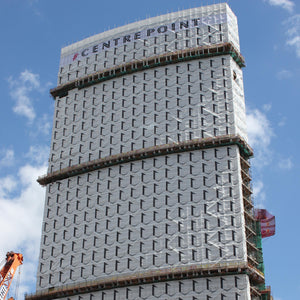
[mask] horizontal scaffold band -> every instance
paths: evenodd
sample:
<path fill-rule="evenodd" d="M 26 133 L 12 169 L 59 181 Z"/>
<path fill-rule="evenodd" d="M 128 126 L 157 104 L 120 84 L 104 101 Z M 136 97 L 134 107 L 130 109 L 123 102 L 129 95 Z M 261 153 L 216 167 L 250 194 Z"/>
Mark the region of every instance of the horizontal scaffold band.
<path fill-rule="evenodd" d="M 204 149 L 217 147 L 221 147 L 233 145 L 237 145 L 244 157 L 248 158 L 253 155 L 253 151 L 243 138 L 237 135 L 225 135 L 221 136 L 207 138 L 195 139 L 181 142 L 159 145 L 150 147 L 109 156 L 79 164 L 56 171 L 40 177 L 36 180 L 43 186 L 53 182 L 71 177 L 116 165 L 133 161 L 170 154 Z"/>
<path fill-rule="evenodd" d="M 78 79 L 74 80 L 62 85 L 60 85 L 50 90 L 51 95 L 55 98 L 67 96 L 69 91 L 76 88 L 80 89 L 114 78 L 144 70 L 161 66 L 178 63 L 191 60 L 223 55 L 230 55 L 240 67 L 245 67 L 245 61 L 243 57 L 235 47 L 230 43 L 222 43 L 220 44 L 201 46 L 187 49 L 174 52 L 170 52 L 148 58 L 137 60 L 100 71 Z"/>
<path fill-rule="evenodd" d="M 168 281 L 215 276 L 221 276 L 243 274 L 247 274 L 256 282 L 264 282 L 264 275 L 246 262 L 241 261 L 237 262 L 213 263 L 175 267 L 157 270 L 152 270 L 143 272 L 113 276 L 101 279 L 76 284 L 72 284 L 59 287 L 46 289 L 31 295 L 26 295 L 25 300 L 47 300 L 65 297 L 115 288 L 127 286 Z"/>

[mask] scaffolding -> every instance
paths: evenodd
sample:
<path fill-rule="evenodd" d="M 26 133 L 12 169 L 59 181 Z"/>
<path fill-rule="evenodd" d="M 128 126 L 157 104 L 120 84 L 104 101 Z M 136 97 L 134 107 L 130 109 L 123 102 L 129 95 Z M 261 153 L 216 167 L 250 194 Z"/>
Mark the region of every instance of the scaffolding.
<path fill-rule="evenodd" d="M 43 176 L 39 177 L 37 181 L 44 186 L 57 180 L 60 180 L 96 170 L 123 163 L 142 159 L 151 157 L 160 156 L 170 153 L 179 153 L 194 150 L 205 149 L 215 147 L 221 147 L 231 145 L 237 145 L 244 156 L 249 157 L 253 155 L 253 151 L 243 138 L 237 135 L 225 135 L 223 136 L 213 137 L 198 139 L 194 139 L 181 142 L 177 142 L 140 149 L 114 155 L 79 164 L 56 171 Z M 247 183 L 244 181 L 243 186 Z M 250 188 L 246 187 L 251 192 Z"/>
<path fill-rule="evenodd" d="M 165 48 L 163 51 L 162 44 L 159 44 L 159 52 L 164 51 L 165 53 L 158 55 L 156 51 L 152 51 L 148 58 L 146 54 L 133 50 L 132 43 L 129 47 L 128 53 L 134 52 L 133 60 L 131 61 L 131 56 L 127 55 L 127 58 L 124 56 L 122 63 L 119 59 L 121 56 L 119 53 L 114 53 L 114 59 L 110 61 L 110 56 L 108 55 L 108 65 L 106 61 L 102 64 L 102 56 L 94 58 L 96 62 L 93 69 L 88 69 L 92 65 L 88 63 L 88 58 L 82 61 L 76 60 L 69 65 L 69 73 L 67 74 L 67 68 L 59 72 L 63 75 L 59 78 L 59 83 L 57 87 L 51 89 L 50 92 L 54 99 L 57 100 L 58 113 L 60 112 L 61 103 L 68 106 L 74 91 L 76 98 L 79 95 L 84 94 L 83 98 L 88 98 L 90 90 L 93 86 L 94 94 L 97 89 L 95 86 L 102 83 L 109 83 L 110 80 L 117 78 L 114 83 L 118 82 L 121 78 L 130 74 L 136 74 L 148 73 L 147 70 L 153 70 L 159 68 L 161 72 L 165 66 L 166 69 L 175 69 L 172 66 L 176 64 L 186 63 L 188 65 L 197 65 L 199 59 L 204 59 L 205 63 L 211 63 L 211 66 L 207 69 L 205 68 L 203 74 L 206 75 L 207 72 L 213 72 L 213 61 L 219 61 L 224 66 L 222 78 L 224 78 L 224 98 L 231 101 L 233 105 L 228 108 L 226 103 L 226 110 L 235 115 L 232 121 L 229 115 L 229 122 L 226 115 L 226 122 L 230 124 L 227 128 L 219 133 L 239 132 L 234 135 L 219 135 L 217 129 L 215 132 L 210 132 L 208 134 L 194 135 L 192 131 L 188 141 L 180 142 L 181 139 L 167 136 L 166 141 L 162 140 L 158 146 L 155 139 L 154 146 L 152 144 L 144 144 L 136 150 L 132 150 L 137 147 L 123 148 L 123 145 L 119 148 L 121 153 L 113 154 L 114 151 L 100 153 L 94 157 L 92 146 L 90 147 L 91 153 L 83 157 L 83 164 L 80 155 L 77 164 L 77 160 L 72 161 L 72 159 L 69 160 L 69 167 L 63 163 L 63 159 L 69 155 L 71 157 L 77 155 L 77 152 L 75 154 L 65 150 L 65 145 L 62 145 L 65 155 L 62 150 L 60 158 L 56 157 L 56 149 L 53 148 L 53 161 L 51 157 L 51 163 L 54 164 L 49 167 L 48 173 L 37 180 L 43 186 L 62 180 L 61 185 L 65 185 L 63 180 L 67 178 L 72 178 L 66 181 L 71 182 L 76 179 L 74 177 L 77 175 L 89 173 L 88 175 L 95 175 L 98 169 L 98 180 L 103 181 L 101 170 L 112 166 L 119 166 L 121 164 L 144 160 L 146 158 L 159 157 L 158 162 L 162 157 L 173 153 L 185 153 L 185 155 L 178 155 L 178 157 L 184 156 L 193 150 L 211 149 L 206 151 L 202 151 L 202 154 L 207 152 L 213 152 L 212 148 L 228 147 L 227 149 L 220 148 L 215 150 L 215 156 L 217 158 L 215 161 L 216 167 L 218 163 L 217 159 L 223 161 L 216 154 L 227 150 L 227 156 L 233 155 L 230 146 L 234 149 L 234 170 L 228 172 L 229 179 L 232 174 L 238 180 L 231 181 L 231 179 L 228 180 L 230 183 L 233 182 L 234 194 L 238 195 L 234 199 L 238 205 L 238 209 L 233 209 L 228 214 L 229 218 L 231 215 L 238 216 L 238 224 L 230 224 L 238 228 L 238 234 L 241 238 L 237 239 L 234 238 L 234 232 L 232 232 L 232 243 L 233 245 L 234 256 L 227 255 L 227 248 L 224 245 L 228 246 L 227 235 L 226 240 L 220 240 L 216 243 L 211 242 L 210 246 L 214 247 L 213 251 L 216 252 L 219 250 L 220 257 L 224 257 L 216 262 L 214 262 L 214 258 L 210 262 L 204 264 L 205 261 L 198 259 L 198 264 L 195 264 L 195 260 L 187 266 L 180 266 L 177 264 L 170 264 L 163 266 L 164 268 L 151 270 L 151 268 L 144 268 L 144 272 L 141 271 L 142 269 L 126 267 L 123 268 L 120 273 L 107 272 L 102 270 L 94 274 L 94 271 L 92 271 L 94 277 L 86 277 L 81 275 L 81 279 L 70 277 L 70 281 L 64 281 L 59 279 L 60 284 L 65 284 L 59 287 L 50 287 L 55 285 L 57 281 L 51 282 L 51 276 L 54 273 L 50 266 L 50 271 L 45 270 L 51 274 L 49 275 L 49 281 L 44 284 L 44 281 L 47 281 L 46 275 L 45 278 L 42 278 L 42 275 L 47 273 L 44 270 L 40 272 L 43 282 L 36 286 L 42 289 L 35 294 L 25 296 L 27 300 L 64 298 L 97 291 L 110 290 L 119 287 L 136 286 L 138 285 L 157 283 L 162 281 L 176 281 L 176 280 L 191 279 L 191 278 L 219 277 L 224 275 L 236 275 L 247 280 L 247 289 L 243 290 L 248 299 L 249 292 L 248 280 L 250 280 L 251 299 L 270 300 L 270 289 L 265 287 L 264 265 L 263 266 L 262 247 L 261 247 L 260 223 L 254 218 L 253 209 L 254 206 L 251 198 L 252 195 L 250 165 L 248 160 L 253 154 L 252 150 L 244 139 L 237 134 L 241 133 L 242 137 L 245 132 L 246 137 L 245 123 L 243 119 L 244 116 L 244 98 L 243 98 L 243 88 L 240 79 L 242 76 L 240 68 L 245 66 L 245 61 L 242 55 L 240 54 L 238 45 L 237 28 L 233 28 L 235 30 L 233 36 L 230 37 L 230 31 L 228 30 L 231 42 L 223 42 L 218 44 L 211 44 L 209 40 L 209 45 L 201 45 L 197 42 L 197 47 L 194 47 L 196 43 L 183 45 L 184 39 L 183 30 L 181 36 L 175 39 L 180 40 L 181 46 L 187 49 L 175 51 L 178 47 Z M 207 118 L 208 125 L 205 124 L 204 129 L 211 127 L 210 124 L 215 123 L 215 117 L 217 119 L 219 116 L 218 105 L 215 109 L 206 106 L 201 106 L 201 114 L 204 115 L 203 120 L 205 120 L 205 116 L 210 115 Z M 200 90 L 202 90 L 202 83 L 212 95 L 212 99 L 215 100 L 215 95 L 218 95 L 219 91 L 223 91 L 223 87 L 220 85 L 219 80 L 211 83 L 212 87 L 199 74 L 201 87 Z M 178 131 L 180 127 L 180 136 L 186 134 L 187 139 L 188 128 L 194 129 L 193 123 L 197 116 L 191 113 L 193 118 L 189 127 L 184 123 L 185 119 L 178 116 Z M 219 176 L 219 170 L 215 167 L 218 172 L 216 172 L 216 183 L 222 187 L 221 196 L 218 194 L 217 198 L 227 200 L 223 188 L 226 183 L 225 177 Z M 61 128 L 58 117 L 58 128 L 54 135 L 54 140 L 61 140 L 61 135 L 65 136 L 65 130 L 68 133 L 69 124 Z M 213 208 L 215 204 L 219 213 L 219 204 L 214 201 L 214 195 L 212 203 L 209 203 L 209 210 L 207 215 L 214 215 L 215 211 L 211 213 L 210 208 Z M 173 89 L 173 85 L 175 90 L 175 85 L 181 84 L 175 81 L 175 75 L 165 80 L 169 80 Z M 236 245 L 239 244 L 242 254 L 235 255 Z M 190 94 L 200 93 L 194 90 L 192 83 L 188 91 Z M 230 79 L 234 86 L 229 87 L 225 84 L 225 80 Z M 55 192 L 58 200 L 59 198 L 63 200 L 60 193 L 52 190 L 53 196 Z M 144 45 L 138 44 L 138 49 L 148 47 L 147 43 L 144 41 Z M 170 218 L 175 225 L 179 226 L 179 230 L 181 225 L 179 221 L 174 221 L 172 217 Z M 208 26 L 207 35 L 210 37 L 212 27 Z M 227 94 L 227 90 L 233 89 L 233 96 Z M 79 136 L 76 126 L 73 133 L 75 133 L 74 137 Z M 217 233 L 224 233 L 211 230 L 213 232 L 212 236 L 215 238 Z M 82 145 L 84 155 L 87 153 L 85 145 Z M 111 129 L 111 138 L 113 140 L 115 132 Z M 101 131 L 100 135 L 106 136 L 106 130 Z M 221 26 L 215 29 L 216 32 L 222 31 Z M 166 214 L 173 214 L 173 207 Z M 76 79 L 72 67 L 76 67 Z M 164 247 L 175 251 L 176 247 Z M 117 94 L 116 98 L 112 97 L 113 99 L 119 99 L 121 94 Z M 192 137 L 211 136 L 207 138 L 195 138 Z M 210 181 L 214 174 L 208 173 Z M 231 131 L 229 126 L 237 125 L 234 127 L 234 130 Z M 228 23 L 231 26 L 234 25 L 229 18 Z M 231 233 L 229 230 L 224 230 L 225 234 Z M 231 170 L 230 163 L 228 160 L 228 169 Z M 137 84 L 137 89 L 139 93 L 140 84 Z M 94 135 L 92 133 L 89 138 L 94 139 Z M 158 78 L 158 82 L 162 82 L 161 77 Z M 153 234 L 153 241 L 155 243 L 155 234 Z M 81 130 L 86 131 L 82 124 Z M 86 282 L 79 281 L 89 278 Z M 225 41 L 222 39 L 222 35 L 218 41 Z M 220 112 L 220 117 L 223 117 L 223 112 Z M 223 221 L 221 216 L 217 221 Z M 118 267 L 119 261 L 114 261 Z M 193 67 L 188 71 L 194 72 Z M 65 255 L 62 250 L 61 258 Z M 54 267 L 58 275 L 58 268 Z M 227 72 L 227 63 L 230 71 Z M 110 248 L 113 242 L 108 243 Z M 107 221 L 110 222 L 109 218 L 112 216 L 108 216 Z M 224 217 L 224 224 L 226 224 L 226 218 Z M 180 92 L 177 93 L 181 97 L 182 93 Z M 103 146 L 105 150 L 106 144 L 104 146 L 100 144 L 100 147 Z M 184 253 L 179 251 L 179 258 L 181 254 Z M 120 271 L 116 266 L 115 271 Z M 224 258 L 227 262 L 221 262 Z M 77 283 L 67 284 L 73 281 Z M 135 138 L 132 133 L 131 139 Z M 45 248 L 50 249 L 47 244 Z M 200 129 L 200 122 L 197 123 Z M 178 187 L 181 181 L 178 180 Z M 102 190 L 99 188 L 99 195 Z M 144 214 L 141 213 L 141 216 L 144 218 Z M 160 249 L 153 249 L 158 252 Z M 157 100 L 161 100 L 161 95 Z M 68 124 L 70 120 L 66 118 Z M 127 173 L 125 172 L 123 176 L 125 177 Z M 120 189 L 125 187 L 120 185 Z M 208 185 L 210 189 L 213 185 Z M 92 189 L 91 194 L 95 194 Z M 87 233 L 82 231 L 82 235 Z M 74 240 L 78 237 L 74 235 Z M 127 254 L 131 255 L 127 249 Z M 62 271 L 64 266 L 60 266 Z M 178 175 L 185 176 L 183 173 Z M 219 110 L 225 109 L 225 106 Z M 194 210 L 194 207 L 191 208 L 191 211 Z M 103 108 L 102 113 L 105 115 Z M 82 253 L 86 250 L 83 248 Z M 101 68 L 100 72 L 97 68 Z M 200 95 L 204 97 L 206 94 Z M 203 181 L 207 179 L 203 177 Z M 207 191 L 203 191 L 204 195 Z M 231 69 L 234 64 L 234 69 Z M 180 106 L 183 109 L 184 105 Z M 80 193 L 78 198 L 81 198 Z M 204 197 L 204 200 L 209 200 Z M 104 233 L 101 231 L 101 236 Z M 153 266 L 158 267 L 153 263 Z M 82 133 L 84 137 L 85 132 Z M 57 185 L 59 189 L 60 184 Z M 49 186 L 49 193 L 50 193 L 50 186 Z M 223 192 L 225 196 L 222 197 Z M 79 45 L 75 46 L 79 48 Z M 192 45 L 188 48 L 188 45 Z M 170 65 L 170 68 L 166 66 Z M 182 74 L 182 71 L 178 73 Z M 123 81 L 123 87 L 125 80 Z M 157 101 L 158 103 L 163 101 Z M 128 118 L 124 118 L 126 121 Z M 144 227 L 141 228 L 144 231 Z M 207 238 L 210 243 L 210 239 Z M 211 238 L 211 241 L 215 240 Z M 96 278 L 96 280 L 90 280 Z M 173 39 L 172 42 L 176 41 Z M 203 107 L 204 113 L 202 112 Z M 59 159 L 62 159 L 62 162 Z"/>
<path fill-rule="evenodd" d="M 156 146 L 151 147 L 110 156 L 70 167 L 39 177 L 38 182 L 42 185 L 46 185 L 52 182 L 87 172 L 130 161 L 139 160 L 145 158 L 164 155 L 168 153 L 176 153 L 194 150 L 231 145 L 237 145 L 240 150 L 240 160 L 242 184 L 247 254 L 247 263 L 222 263 L 202 265 L 196 265 L 151 271 L 145 273 L 129 275 L 122 275 L 82 284 L 64 286 L 58 289 L 41 291 L 37 294 L 25 297 L 27 300 L 52 299 L 58 296 L 69 296 L 76 292 L 83 293 L 90 291 L 107 289 L 144 283 L 153 283 L 159 280 L 174 280 L 178 279 L 208 276 L 219 276 L 223 274 L 248 274 L 250 279 L 251 287 L 251 295 L 253 299 L 257 299 L 270 300 L 270 293 L 265 286 L 264 268 L 262 250 L 260 227 L 260 222 L 256 220 L 254 216 L 253 205 L 251 197 L 252 191 L 251 182 L 250 165 L 248 160 L 253 154 L 252 150 L 240 136 L 230 135 L 216 137 L 190 140 L 178 143 L 173 143 Z"/>
<path fill-rule="evenodd" d="M 268 300 L 272 300 L 271 291 L 270 287 L 265 286 L 264 274 L 265 272 L 263 260 L 262 243 L 262 238 L 261 233 L 260 222 L 254 216 L 253 203 L 251 198 L 252 192 L 251 182 L 250 165 L 247 157 L 241 155 L 240 160 L 241 169 L 242 185 L 244 208 L 245 229 L 246 237 L 248 260 L 248 264 L 256 273 L 262 276 L 254 276 L 250 277 L 251 288 L 250 289 L 252 299 Z"/>
<path fill-rule="evenodd" d="M 136 60 L 97 72 L 56 87 L 50 90 L 50 92 L 54 99 L 57 97 L 61 98 L 68 95 L 69 91 L 76 88 L 81 89 L 114 78 L 148 69 L 192 60 L 224 55 L 230 55 L 240 67 L 245 67 L 245 61 L 243 57 L 231 42 L 218 44 L 201 46 L 178 51 L 174 52 L 170 52 L 140 60 Z"/>
<path fill-rule="evenodd" d="M 185 279 L 208 277 L 227 275 L 247 274 L 254 280 L 259 277 L 263 280 L 262 275 L 245 262 L 239 261 L 235 262 L 217 263 L 200 264 L 181 267 L 176 267 L 150 271 L 131 274 L 133 275 L 121 275 L 109 277 L 102 279 L 84 282 L 85 283 L 71 284 L 56 288 L 49 288 L 30 295 L 26 295 L 25 300 L 47 300 L 81 294 L 120 287 L 127 286 L 131 286 L 141 284 L 155 283 L 161 281 L 167 281 Z M 270 300 L 267 297 L 266 300 Z"/>

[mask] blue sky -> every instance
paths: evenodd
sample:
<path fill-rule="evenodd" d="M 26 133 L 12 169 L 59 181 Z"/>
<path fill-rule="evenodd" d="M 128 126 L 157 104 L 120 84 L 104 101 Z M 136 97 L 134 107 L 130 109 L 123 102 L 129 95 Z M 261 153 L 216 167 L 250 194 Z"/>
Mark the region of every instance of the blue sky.
<path fill-rule="evenodd" d="M 24 253 L 25 262 L 22 268 L 20 295 L 25 292 L 34 292 L 44 198 L 45 190 L 36 183 L 37 176 L 45 175 L 50 143 L 54 103 L 49 94 L 49 89 L 56 86 L 60 52 L 62 47 L 108 29 L 142 19 L 173 11 L 215 3 L 220 1 L 168 0 L 139 1 L 135 0 L 120 1 L 78 0 L 0 0 L 0 35 L 1 39 L 0 54 L 1 59 L 0 70 L 1 107 L 0 112 L 0 225 L 2 229 L 0 233 L 0 260 L 8 250 Z M 238 18 L 241 47 L 247 66 L 244 70 L 244 80 L 250 143 L 255 151 L 255 156 L 252 160 L 252 170 L 254 194 L 254 200 L 257 206 L 264 207 L 276 216 L 277 232 L 275 236 L 263 241 L 267 285 L 271 284 L 275 300 L 295 300 L 300 293 L 299 257 L 300 241 L 298 230 L 299 226 L 300 197 L 297 191 L 300 184 L 298 150 L 300 146 L 299 138 L 300 64 L 300 3 L 295 0 L 230 0 L 229 4 Z"/>

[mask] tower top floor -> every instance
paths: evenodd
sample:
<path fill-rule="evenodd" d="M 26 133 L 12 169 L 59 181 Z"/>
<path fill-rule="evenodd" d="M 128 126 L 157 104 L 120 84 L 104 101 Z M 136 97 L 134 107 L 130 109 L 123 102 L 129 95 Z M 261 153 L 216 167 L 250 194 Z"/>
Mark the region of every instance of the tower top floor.
<path fill-rule="evenodd" d="M 137 51 L 135 56 L 129 55 L 125 58 L 125 62 L 141 59 L 151 56 L 153 54 L 160 54 L 197 46 L 201 46 L 217 44 L 229 42 L 239 51 L 239 43 L 237 19 L 233 12 L 226 3 L 223 3 L 184 10 L 142 20 L 100 33 L 65 47 L 61 51 L 60 69 L 69 66 L 73 70 L 89 62 L 97 60 L 108 60 L 104 68 L 122 63 L 116 59 L 110 63 L 109 57 L 115 54 L 122 55 L 133 52 L 142 48 L 149 48 L 148 51 Z"/>

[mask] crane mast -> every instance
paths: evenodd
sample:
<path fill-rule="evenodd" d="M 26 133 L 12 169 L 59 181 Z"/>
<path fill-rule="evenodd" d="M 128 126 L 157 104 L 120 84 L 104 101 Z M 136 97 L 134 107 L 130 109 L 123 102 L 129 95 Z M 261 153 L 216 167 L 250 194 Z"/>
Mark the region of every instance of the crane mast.
<path fill-rule="evenodd" d="M 19 253 L 9 252 L 6 255 L 6 262 L 0 272 L 0 300 L 4 300 L 7 294 L 14 276 L 18 267 L 23 263 L 23 255 Z"/>

